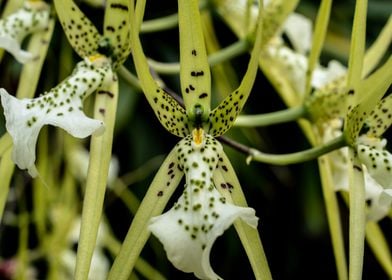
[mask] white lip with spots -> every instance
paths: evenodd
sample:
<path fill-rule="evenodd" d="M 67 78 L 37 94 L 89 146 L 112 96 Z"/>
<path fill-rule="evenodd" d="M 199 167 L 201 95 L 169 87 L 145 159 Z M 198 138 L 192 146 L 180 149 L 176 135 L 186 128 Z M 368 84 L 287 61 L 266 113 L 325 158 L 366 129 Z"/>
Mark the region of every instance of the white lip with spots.
<path fill-rule="evenodd" d="M 186 137 L 177 144 L 177 151 L 179 166 L 185 173 L 186 182 L 184 192 L 173 207 L 167 212 L 157 217 L 152 218 L 149 229 L 163 244 L 169 259 L 177 268 L 185 272 L 193 272 L 199 279 L 222 279 L 212 269 L 210 263 L 210 252 L 214 242 L 237 218 L 241 218 L 251 226 L 256 227 L 258 219 L 255 215 L 254 209 L 236 206 L 226 202 L 225 198 L 218 192 L 212 179 L 218 163 L 219 155 L 223 153 L 222 146 L 211 136 L 203 134 L 201 142 L 195 143 L 191 136 Z"/>
<path fill-rule="evenodd" d="M 25 63 L 30 61 L 34 58 L 34 54 L 21 49 L 21 43 L 26 36 L 37 31 L 43 30 L 47 27 L 49 20 L 49 7 L 44 2 L 38 1 L 38 3 L 30 3 L 30 1 L 26 1 L 23 7 L 4 19 L 0 19 L 0 48 L 3 48 L 13 55 L 20 63 Z"/>

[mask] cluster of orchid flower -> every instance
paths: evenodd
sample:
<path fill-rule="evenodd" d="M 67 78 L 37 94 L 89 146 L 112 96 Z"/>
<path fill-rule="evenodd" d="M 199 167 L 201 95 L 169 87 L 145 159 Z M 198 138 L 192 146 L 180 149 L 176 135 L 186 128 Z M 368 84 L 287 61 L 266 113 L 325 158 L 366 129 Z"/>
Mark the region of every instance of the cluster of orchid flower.
<path fill-rule="evenodd" d="M 348 68 L 333 60 L 325 67 L 318 63 L 330 17 L 331 1 L 322 0 L 313 33 L 310 20 L 293 12 L 299 1 L 268 0 L 256 1 L 210 0 L 210 5 L 240 40 L 220 55 L 207 55 L 199 0 L 178 0 L 178 22 L 180 45 L 180 62 L 169 67 L 180 74 L 181 101 L 175 98 L 151 72 L 160 72 L 158 63 L 146 59 L 139 37 L 140 29 L 148 25 L 143 22 L 146 0 L 85 1 L 105 10 L 102 35 L 73 0 L 54 0 L 53 6 L 41 0 L 25 0 L 23 4 L 7 1 L 8 13 L 0 19 L 0 47 L 13 56 L 23 67 L 18 90 L 15 96 L 4 88 L 0 88 L 1 104 L 4 112 L 6 132 L 0 140 L 0 181 L 2 193 L 0 197 L 0 212 L 3 216 L 6 201 L 13 188 L 14 163 L 35 179 L 33 184 L 64 188 L 67 195 L 65 179 L 77 176 L 84 186 L 81 217 L 72 206 L 63 201 L 49 219 L 55 233 L 68 232 L 78 244 L 76 257 L 69 242 L 55 237 L 45 241 L 45 247 L 68 248 L 64 253 L 52 252 L 63 266 L 61 274 L 56 274 L 57 261 L 50 264 L 49 275 L 75 279 L 123 279 L 128 279 L 134 267 L 140 269 L 140 254 L 151 233 L 160 240 L 171 263 L 179 270 L 192 273 L 200 279 L 221 279 L 210 266 L 210 252 L 215 241 L 229 226 L 234 225 L 247 254 L 256 279 L 271 279 L 271 274 L 257 228 L 258 220 L 254 209 L 248 206 L 243 191 L 220 141 L 232 126 L 256 127 L 297 120 L 313 147 L 308 150 L 286 155 L 265 154 L 255 149 L 246 149 L 248 160 L 283 165 L 318 159 L 339 279 L 361 279 L 365 234 L 390 278 L 392 265 L 388 245 L 374 245 L 384 237 L 379 234 L 378 220 L 391 218 L 392 192 L 392 155 L 387 149 L 383 135 L 392 122 L 392 96 L 387 92 L 391 84 L 392 58 L 388 58 L 379 66 L 392 40 L 392 19 L 388 21 L 376 42 L 365 52 L 365 28 L 367 0 L 357 0 Z M 134 87 L 140 87 L 159 121 L 167 131 L 181 138 L 163 162 L 135 214 L 128 232 L 121 246 L 107 228 L 110 223 L 101 218 L 107 185 L 112 185 L 119 164 L 111 155 L 119 89 L 119 76 L 127 78 Z M 65 171 L 64 182 L 46 181 L 44 168 L 36 165 L 36 147 L 40 132 L 44 125 L 57 126 L 76 138 L 91 137 L 89 157 L 79 144 L 65 157 L 74 170 Z M 37 97 L 35 91 L 56 19 L 60 22 L 71 47 L 81 58 L 70 75 L 55 87 Z M 251 49 L 248 66 L 239 87 L 224 98 L 216 108 L 211 110 L 211 66 Z M 264 73 L 288 106 L 287 110 L 259 115 L 240 115 L 252 90 L 259 68 Z M 346 264 L 343 238 L 336 195 L 341 190 L 349 193 L 350 225 L 349 267 Z M 185 182 L 182 194 L 170 209 L 163 213 L 184 174 Z M 92 118 L 86 115 L 85 100 L 92 95 L 96 96 Z M 138 79 L 123 65 L 131 54 Z M 106 246 L 114 254 L 114 262 L 110 265 L 101 250 Z M 29 36 L 29 50 L 22 49 L 22 43 Z M 47 216 L 37 228 L 44 232 Z M 105 232 L 98 236 L 99 228 L 103 227 Z"/>

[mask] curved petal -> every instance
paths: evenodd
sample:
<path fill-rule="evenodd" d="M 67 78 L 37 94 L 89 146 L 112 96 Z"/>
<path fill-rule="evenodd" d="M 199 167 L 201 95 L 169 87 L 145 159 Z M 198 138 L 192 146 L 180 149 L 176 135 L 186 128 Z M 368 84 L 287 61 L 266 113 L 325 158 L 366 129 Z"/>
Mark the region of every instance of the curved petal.
<path fill-rule="evenodd" d="M 283 26 L 284 30 L 293 46 L 296 51 L 302 54 L 306 54 L 311 48 L 312 40 L 312 24 L 311 20 L 304 16 L 300 14 L 296 13 L 291 13 L 287 18 Z"/>
<path fill-rule="evenodd" d="M 6 18 L 0 20 L 0 48 L 3 48 L 13 55 L 18 62 L 25 63 L 32 60 L 34 58 L 34 54 L 25 51 L 21 49 L 21 43 L 26 36 L 34 32 L 42 30 L 48 25 L 49 19 L 49 6 L 42 1 L 38 1 L 34 3 L 30 1 L 25 1 L 24 6 Z"/>
<path fill-rule="evenodd" d="M 357 150 L 358 156 L 362 163 L 366 166 L 369 173 L 371 177 L 385 189 L 392 189 L 392 154 L 388 152 L 388 151 L 384 149 L 380 149 L 377 147 L 372 147 L 367 145 L 359 144 Z"/>
<path fill-rule="evenodd" d="M 103 122 L 92 119 L 86 116 L 82 110 L 83 105 L 82 101 L 109 79 L 111 79 L 111 68 L 108 66 L 100 68 L 89 65 L 83 61 L 77 65 L 76 69 L 72 76 L 44 95 L 33 99 L 18 99 L 8 94 L 4 89 L 0 89 L 1 101 L 3 106 L 6 119 L 6 127 L 12 138 L 14 143 L 13 156 L 13 161 L 22 169 L 27 169 L 33 177 L 37 175 L 34 164 L 35 160 L 35 146 L 40 129 L 45 125 L 54 125 L 62 128 L 75 137 L 82 138 L 86 137 L 94 133 L 100 133 L 103 129 Z"/>
<path fill-rule="evenodd" d="M 222 148 L 220 144 L 212 137 L 208 135 L 203 135 L 195 141 L 189 136 L 180 141 L 177 147 L 177 152 L 180 163 L 180 168 L 184 170 L 186 178 L 186 186 L 184 192 L 175 205 L 167 212 L 157 217 L 152 218 L 149 228 L 152 232 L 163 244 L 169 259 L 177 268 L 185 272 L 193 272 L 199 279 L 222 279 L 212 269 L 210 263 L 210 251 L 215 241 L 237 218 L 241 218 L 251 226 L 256 227 L 258 219 L 255 215 L 255 210 L 247 207 L 240 207 L 227 203 L 225 198 L 220 194 L 213 184 L 212 177 L 217 165 Z"/>

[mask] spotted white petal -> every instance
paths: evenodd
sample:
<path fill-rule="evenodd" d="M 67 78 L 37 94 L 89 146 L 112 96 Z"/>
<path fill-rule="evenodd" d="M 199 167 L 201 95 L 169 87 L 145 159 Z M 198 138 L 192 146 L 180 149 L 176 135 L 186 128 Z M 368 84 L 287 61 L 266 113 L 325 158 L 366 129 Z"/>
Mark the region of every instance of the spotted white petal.
<path fill-rule="evenodd" d="M 361 161 L 367 168 L 369 173 L 375 181 L 381 185 L 385 189 L 392 189 L 392 154 L 386 150 L 375 146 L 370 146 L 362 144 L 359 144 L 357 150 L 358 156 Z"/>
<path fill-rule="evenodd" d="M 112 74 L 110 66 L 97 67 L 90 63 L 83 61 L 78 64 L 73 74 L 67 79 L 47 93 L 37 98 L 31 99 L 18 99 L 8 94 L 4 89 L 0 89 L 1 101 L 3 107 L 6 120 L 6 127 L 13 140 L 14 145 L 12 158 L 19 168 L 28 170 L 32 177 L 38 175 L 34 164 L 35 160 L 35 149 L 37 138 L 41 128 L 45 125 L 50 125 L 57 126 L 64 129 L 74 137 L 83 138 L 95 133 L 103 132 L 103 122 L 92 119 L 86 116 L 83 111 L 83 101 L 86 97 L 112 78 Z"/>
<path fill-rule="evenodd" d="M 258 219 L 255 215 L 255 210 L 247 207 L 239 207 L 226 202 L 225 198 L 218 192 L 212 180 L 213 174 L 216 169 L 220 155 L 223 151 L 221 145 L 212 137 L 204 134 L 201 141 L 197 143 L 189 136 L 180 141 L 177 147 L 178 158 L 180 163 L 179 167 L 184 170 L 186 178 L 186 184 L 184 192 L 175 205 L 168 212 L 152 219 L 149 228 L 152 232 L 163 244 L 169 259 L 175 267 L 185 272 L 193 272 L 199 279 L 222 279 L 213 270 L 210 264 L 210 253 L 215 240 L 239 217 L 253 227 L 257 226 Z"/>
<path fill-rule="evenodd" d="M 24 6 L 12 14 L 5 18 L 0 20 L 0 47 L 6 50 L 14 56 L 16 60 L 21 63 L 25 63 L 30 61 L 34 58 L 34 54 L 23 50 L 21 47 L 21 43 L 26 36 L 37 31 L 43 30 L 47 27 L 49 20 L 49 6 L 42 1 L 25 1 Z"/>

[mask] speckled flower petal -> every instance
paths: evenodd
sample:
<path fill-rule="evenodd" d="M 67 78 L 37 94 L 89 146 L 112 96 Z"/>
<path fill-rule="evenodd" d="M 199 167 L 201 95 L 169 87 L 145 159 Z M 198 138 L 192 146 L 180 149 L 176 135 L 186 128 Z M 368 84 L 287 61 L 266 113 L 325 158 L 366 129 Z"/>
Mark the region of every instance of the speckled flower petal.
<path fill-rule="evenodd" d="M 140 83 L 144 94 L 157 117 L 163 126 L 171 133 L 180 137 L 184 137 L 190 133 L 190 130 L 188 126 L 188 118 L 185 109 L 181 107 L 178 102 L 161 88 L 151 75 L 147 61 L 141 45 L 138 28 L 132 28 L 132 53 L 135 66 Z M 145 8 L 142 6 L 143 2 L 138 0 L 135 13 L 133 25 L 137 26 L 143 17 L 142 10 Z"/>
<path fill-rule="evenodd" d="M 375 181 L 379 183 L 384 189 L 392 189 L 392 154 L 384 149 L 380 149 L 377 147 L 359 144 L 357 150 L 358 156 L 362 163 L 366 166 L 369 173 Z"/>
<path fill-rule="evenodd" d="M 101 36 L 94 25 L 92 23 L 84 14 L 72 0 L 54 0 L 55 8 L 61 24 L 68 39 L 68 40 L 73 48 L 78 54 L 79 56 L 83 58 L 96 54 L 98 51 L 98 44 L 101 39 Z"/>
<path fill-rule="evenodd" d="M 208 133 L 214 136 L 219 136 L 223 134 L 233 126 L 235 120 L 243 108 L 253 87 L 254 82 L 258 69 L 258 63 L 261 51 L 263 30 L 262 21 L 263 10 L 261 6 L 260 8 L 258 17 L 257 28 L 255 31 L 255 41 L 248 65 L 248 67 L 239 87 L 222 101 L 210 114 L 209 121 Z"/>
<path fill-rule="evenodd" d="M 6 50 L 14 56 L 16 60 L 21 63 L 25 63 L 30 61 L 34 58 L 34 54 L 21 49 L 21 43 L 26 36 L 37 31 L 43 30 L 47 27 L 49 20 L 49 6 L 42 1 L 25 1 L 24 6 L 6 18 L 0 20 L 0 47 Z"/>
<path fill-rule="evenodd" d="M 256 227 L 258 219 L 253 208 L 240 207 L 227 203 L 224 197 L 217 191 L 212 180 L 213 173 L 216 169 L 220 153 L 224 152 L 220 144 L 212 136 L 204 135 L 202 141 L 198 144 L 193 141 L 191 136 L 184 138 L 177 146 L 177 153 L 180 164 L 180 168 L 184 170 L 186 178 L 186 186 L 184 192 L 175 205 L 168 212 L 152 219 L 149 228 L 152 232 L 163 244 L 169 259 L 175 267 L 185 272 L 193 272 L 199 279 L 222 279 L 212 269 L 210 263 L 210 252 L 215 241 L 237 218 L 241 218 L 251 226 Z"/>
<path fill-rule="evenodd" d="M 109 55 L 104 53 L 103 54 L 110 56 L 113 62 L 113 68 L 117 69 L 116 68 L 123 63 L 130 53 L 131 51 L 131 38 L 130 40 L 131 32 L 131 18 L 129 9 L 130 1 L 128 0 L 107 0 L 106 5 L 104 23 L 104 29 L 103 34 L 105 39 L 109 39 L 108 40 L 110 51 Z"/>
<path fill-rule="evenodd" d="M 366 124 L 369 130 L 366 134 L 372 137 L 381 137 L 384 132 L 391 126 L 392 122 L 392 95 L 390 94 L 381 100 L 377 105 L 375 109 L 371 111 L 369 116 L 366 120 Z"/>
<path fill-rule="evenodd" d="M 75 72 L 66 80 L 44 95 L 33 99 L 18 99 L 8 94 L 4 89 L 0 89 L 1 101 L 6 119 L 6 127 L 12 138 L 14 143 L 13 156 L 13 161 L 22 169 L 27 169 L 33 177 L 37 175 L 34 163 L 35 161 L 35 148 L 38 135 L 41 128 L 45 125 L 53 125 L 62 128 L 75 137 L 83 138 L 103 130 L 103 122 L 89 118 L 83 112 L 82 103 L 84 99 L 112 77 L 110 67 L 103 67 L 101 68 L 90 65 L 83 61 L 77 65 Z"/>

